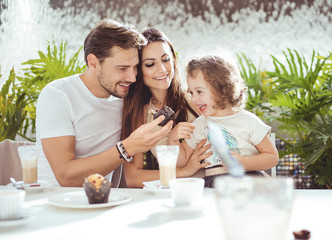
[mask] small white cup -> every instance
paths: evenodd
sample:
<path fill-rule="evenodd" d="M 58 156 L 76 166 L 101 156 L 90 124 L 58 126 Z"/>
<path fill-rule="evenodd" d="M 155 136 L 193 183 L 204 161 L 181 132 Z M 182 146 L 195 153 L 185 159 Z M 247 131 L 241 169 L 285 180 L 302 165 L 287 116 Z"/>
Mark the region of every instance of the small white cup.
<path fill-rule="evenodd" d="M 170 181 L 170 185 L 171 193 L 174 203 L 176 206 L 187 205 L 195 204 L 200 202 L 202 198 L 204 186 L 204 179 L 200 178 L 177 178 L 179 179 L 174 179 Z"/>
<path fill-rule="evenodd" d="M 22 215 L 22 208 L 25 196 L 25 191 L 16 189 L 8 189 L 4 190 L 0 190 L 0 220 L 12 220 L 20 218 Z"/>

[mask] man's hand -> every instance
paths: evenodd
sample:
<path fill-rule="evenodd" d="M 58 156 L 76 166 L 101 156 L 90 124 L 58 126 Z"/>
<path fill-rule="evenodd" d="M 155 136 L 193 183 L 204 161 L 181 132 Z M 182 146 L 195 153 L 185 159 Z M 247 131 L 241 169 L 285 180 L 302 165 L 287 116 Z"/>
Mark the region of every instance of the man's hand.
<path fill-rule="evenodd" d="M 141 125 L 140 127 L 130 134 L 130 136 L 124 140 L 123 139 L 123 144 L 125 148 L 129 155 L 133 156 L 134 155 L 141 152 L 145 152 L 149 150 L 154 146 L 163 138 L 168 134 L 171 129 L 173 124 L 172 120 L 168 122 L 165 126 L 160 129 L 156 131 L 152 131 L 158 126 L 158 124 L 164 120 L 165 116 L 162 115 L 156 119 L 149 123 Z"/>

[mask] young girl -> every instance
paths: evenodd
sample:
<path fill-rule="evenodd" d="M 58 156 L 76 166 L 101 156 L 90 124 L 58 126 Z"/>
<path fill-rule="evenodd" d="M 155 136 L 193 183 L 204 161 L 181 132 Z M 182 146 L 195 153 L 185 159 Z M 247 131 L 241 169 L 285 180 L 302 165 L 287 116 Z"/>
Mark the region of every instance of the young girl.
<path fill-rule="evenodd" d="M 260 173 L 254 171 L 260 171 L 268 169 L 278 164 L 278 153 L 274 143 L 270 137 L 271 126 L 270 128 L 254 114 L 244 110 L 246 99 L 246 88 L 242 79 L 238 68 L 234 59 L 227 57 L 222 58 L 217 56 L 205 56 L 205 57 L 194 59 L 189 62 L 186 68 L 188 89 L 191 95 L 191 101 L 200 111 L 202 115 L 192 122 L 195 127 L 191 136 L 180 144 L 180 152 L 179 163 L 184 165 L 200 141 L 205 138 L 209 139 L 207 127 L 207 119 L 217 122 L 220 127 L 220 132 L 225 138 L 233 156 L 240 162 L 248 173 Z M 206 169 L 206 186 L 211 186 L 215 176 L 227 173 L 227 170 L 217 155 L 214 153 L 204 161 L 211 163 Z"/>

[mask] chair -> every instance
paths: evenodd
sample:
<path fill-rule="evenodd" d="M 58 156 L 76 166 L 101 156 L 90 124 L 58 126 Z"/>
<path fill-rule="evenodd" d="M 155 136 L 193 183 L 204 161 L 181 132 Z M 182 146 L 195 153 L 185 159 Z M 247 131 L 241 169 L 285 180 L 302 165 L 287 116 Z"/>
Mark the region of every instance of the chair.
<path fill-rule="evenodd" d="M 276 166 L 275 166 L 270 169 L 264 171 L 268 174 L 268 175 L 272 177 L 276 177 Z M 270 135 L 273 142 L 275 143 L 275 133 L 271 133 L 271 135 Z"/>
<path fill-rule="evenodd" d="M 123 164 L 116 169 L 114 170 L 112 180 L 112 187 L 115 188 L 127 188 L 127 184 L 125 178 L 123 170 Z"/>
<path fill-rule="evenodd" d="M 25 145 L 31 145 L 35 143 L 24 141 L 14 141 L 7 139 L 1 142 L 0 143 L 0 185 L 6 185 L 11 182 L 10 181 L 10 177 L 14 177 L 17 181 L 22 180 L 23 180 L 22 173 L 22 168 L 19 156 L 17 150 L 18 146 Z"/>

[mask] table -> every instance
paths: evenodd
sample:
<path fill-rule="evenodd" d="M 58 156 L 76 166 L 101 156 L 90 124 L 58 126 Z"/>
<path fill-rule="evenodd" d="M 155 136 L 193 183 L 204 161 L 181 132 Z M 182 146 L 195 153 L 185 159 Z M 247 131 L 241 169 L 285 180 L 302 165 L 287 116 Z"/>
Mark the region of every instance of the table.
<path fill-rule="evenodd" d="M 24 225 L 10 228 L 0 228 L 0 239 L 34 239 L 54 239 L 58 240 L 99 239 L 157 239 L 224 239 L 213 196 L 213 189 L 204 189 L 203 210 L 200 214 L 176 214 L 164 206 L 171 202 L 169 193 L 162 193 L 141 189 L 112 189 L 111 193 L 123 192 L 131 194 L 133 198 L 129 203 L 113 207 L 100 209 L 87 209 L 83 210 L 53 207 L 48 204 L 48 198 L 56 194 L 74 191 L 83 191 L 83 188 L 71 188 L 49 187 L 42 193 L 26 194 L 25 207 L 29 207 L 34 219 Z M 332 213 L 332 190 L 296 190 L 294 203 L 287 240 L 293 239 L 292 231 L 304 229 L 309 229 L 312 234 L 311 240 L 323 240 L 332 239 L 331 221 Z"/>

